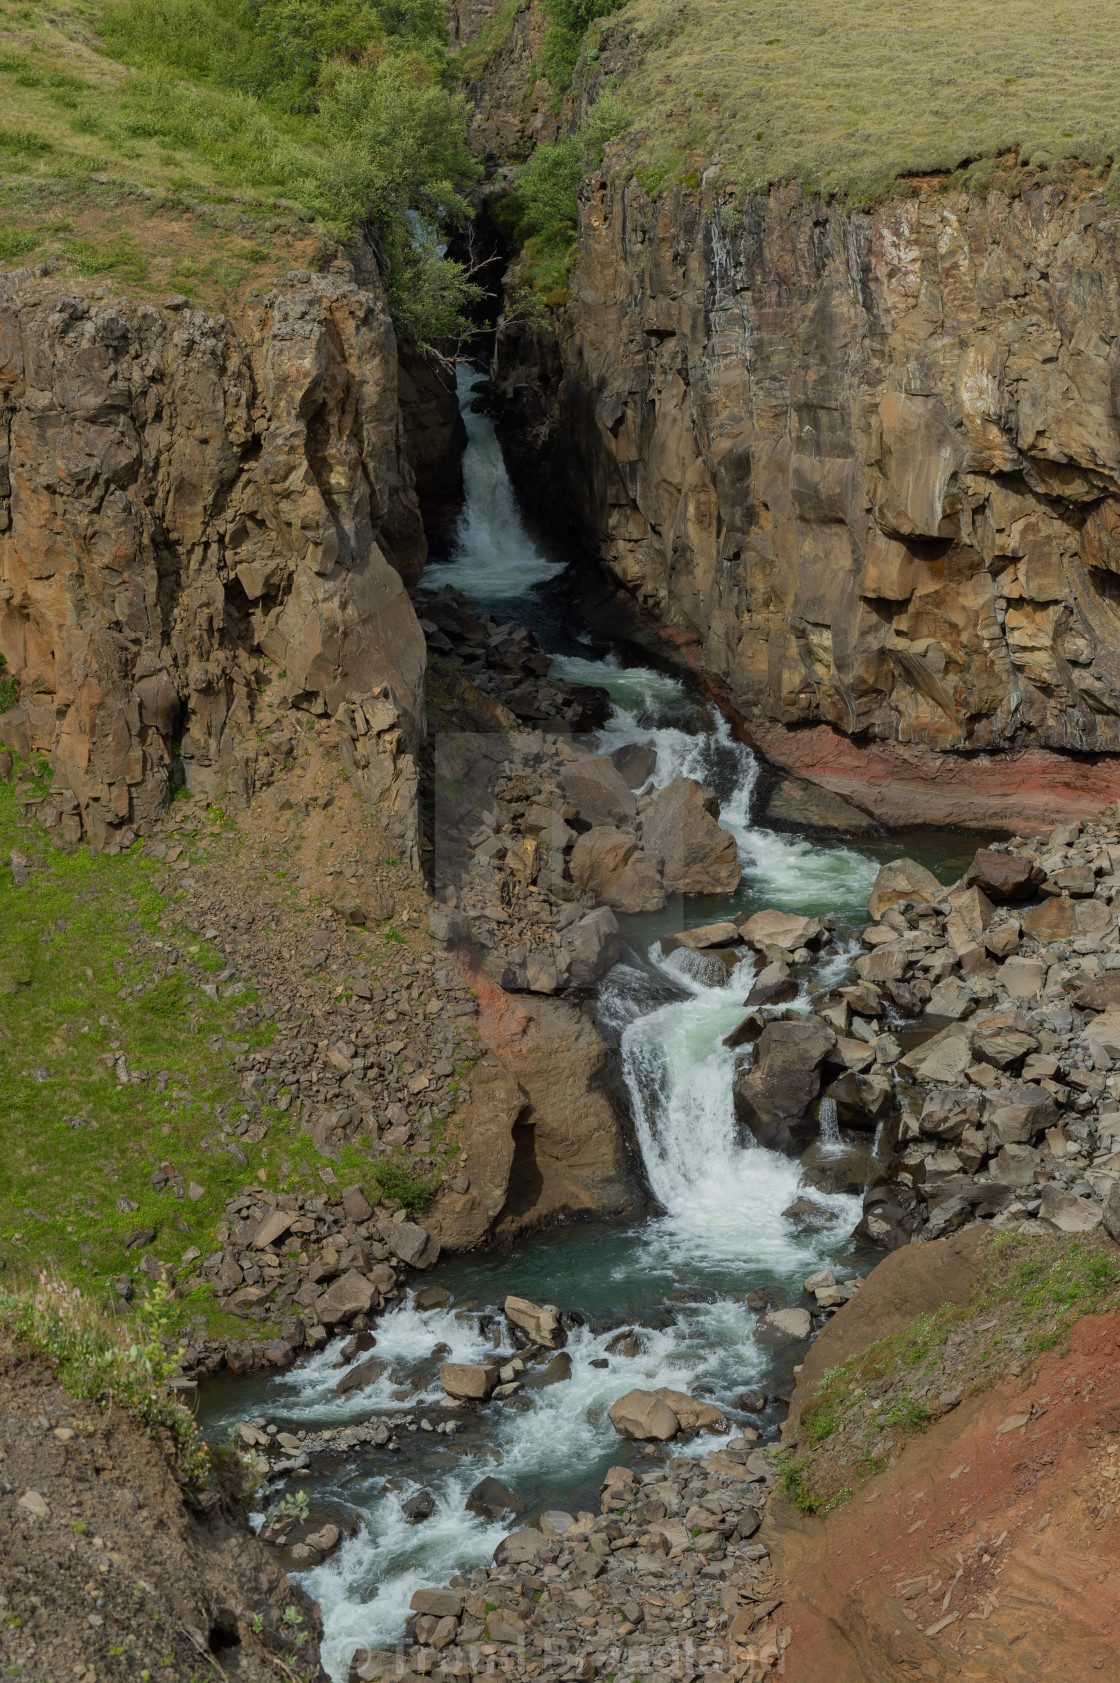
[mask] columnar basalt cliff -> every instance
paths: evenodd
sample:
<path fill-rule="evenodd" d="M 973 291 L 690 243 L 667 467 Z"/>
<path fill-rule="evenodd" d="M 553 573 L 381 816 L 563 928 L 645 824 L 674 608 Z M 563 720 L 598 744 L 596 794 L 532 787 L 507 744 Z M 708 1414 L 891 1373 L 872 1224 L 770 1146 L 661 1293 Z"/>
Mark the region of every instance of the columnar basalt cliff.
<path fill-rule="evenodd" d="M 282 724 L 264 733 L 259 699 L 332 714 L 364 704 L 359 757 L 353 768 L 401 852 L 415 852 L 415 752 L 423 726 L 424 640 L 407 593 L 427 553 L 398 410 L 396 342 L 372 264 L 359 282 L 347 261 L 321 277 L 295 271 L 267 293 L 251 296 L 236 323 L 171 300 L 160 308 L 15 272 L 0 278 L 0 649 L 20 696 L 0 723 L 0 738 L 24 754 L 39 748 L 51 757 L 62 834 L 103 847 L 124 845 L 159 817 L 181 772 L 192 789 L 238 803 L 269 782 L 293 746 Z"/>
<path fill-rule="evenodd" d="M 570 508 L 579 530 L 635 599 L 721 687 L 764 752 L 894 823 L 925 817 L 1014 825 L 1084 815 L 1119 790 L 1120 711 L 1120 227 L 1102 199 L 1057 187 L 973 196 L 921 186 L 871 212 L 850 214 L 785 187 L 733 209 L 710 171 L 703 185 L 650 200 L 636 183 L 596 174 L 581 189 L 579 252 L 555 335 L 514 314 L 500 326 L 495 360 L 508 444 L 534 502 L 551 516 Z"/>

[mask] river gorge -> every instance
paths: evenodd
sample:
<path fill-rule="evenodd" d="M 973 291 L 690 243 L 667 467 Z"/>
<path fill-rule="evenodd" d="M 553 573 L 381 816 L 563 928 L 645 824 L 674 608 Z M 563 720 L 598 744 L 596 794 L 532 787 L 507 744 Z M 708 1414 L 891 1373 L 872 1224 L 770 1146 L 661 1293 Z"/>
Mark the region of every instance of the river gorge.
<path fill-rule="evenodd" d="M 972 855 L 967 835 L 931 830 L 858 841 L 768 828 L 753 819 L 761 768 L 688 674 L 641 664 L 641 650 L 609 639 L 566 610 L 571 586 L 561 562 L 546 558 L 521 521 L 492 423 L 472 396 L 477 371 L 460 364 L 459 394 L 467 432 L 463 507 L 450 534 L 447 557 L 429 560 L 423 590 L 454 584 L 481 614 L 532 627 L 553 657 L 551 676 L 606 687 L 613 709 L 597 742 L 605 753 L 634 742 L 655 749 L 654 784 L 689 775 L 715 789 L 739 853 L 744 878 L 735 895 L 678 897 L 662 912 L 621 918 L 624 955 L 599 984 L 590 1008 L 618 1063 L 651 1211 L 639 1221 L 579 1222 L 490 1254 L 445 1259 L 428 1278 L 452 1294 L 446 1309 L 395 1308 L 376 1323 L 376 1354 L 386 1370 L 368 1385 L 337 1398 L 339 1341 L 276 1378 L 213 1381 L 203 1398 L 202 1419 L 217 1442 L 241 1420 L 260 1418 L 290 1433 L 412 1419 L 393 1451 L 355 1446 L 313 1457 L 306 1489 L 316 1515 L 342 1525 L 342 1550 L 302 1580 L 324 1611 L 324 1663 L 342 1681 L 355 1647 L 392 1648 L 401 1636 L 414 1590 L 488 1561 L 510 1524 L 470 1513 L 466 1496 L 484 1475 L 500 1475 L 528 1511 L 593 1509 L 606 1467 L 639 1451 L 619 1440 L 606 1411 L 624 1389 L 667 1385 L 717 1403 L 728 1419 L 776 1437 L 792 1385 L 793 1354 L 753 1339 L 760 1304 L 800 1303 L 802 1280 L 826 1266 L 845 1279 L 861 1276 L 880 1254 L 850 1236 L 861 1214 L 859 1197 L 815 1192 L 816 1222 L 784 1215 L 803 1189 L 796 1159 L 756 1146 L 737 1119 L 731 1091 L 737 1054 L 722 1043 L 741 1022 L 751 966 L 721 970 L 721 981 L 687 948 L 661 957 L 662 934 L 772 907 L 832 918 L 841 934 L 835 957 L 797 971 L 797 1003 L 848 978 L 878 866 L 906 850 L 952 880 Z M 480 1362 L 493 1350 L 502 1302 L 509 1292 L 574 1312 L 566 1346 L 572 1377 L 463 1416 L 447 1415 L 438 1361 Z M 417 1523 L 401 1507 L 424 1490 L 434 1498 L 434 1512 Z M 449 1418 L 461 1427 L 451 1438 L 422 1429 Z M 749 1414 L 739 1399 L 752 1390 L 767 1400 Z M 692 1452 L 706 1454 L 711 1440 L 699 1437 Z"/>

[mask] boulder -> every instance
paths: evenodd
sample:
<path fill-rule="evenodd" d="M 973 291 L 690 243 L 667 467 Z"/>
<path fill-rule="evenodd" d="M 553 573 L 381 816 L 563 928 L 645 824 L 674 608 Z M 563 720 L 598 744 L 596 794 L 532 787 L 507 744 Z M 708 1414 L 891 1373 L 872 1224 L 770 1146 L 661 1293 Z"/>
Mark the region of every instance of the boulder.
<path fill-rule="evenodd" d="M 1008 903 L 1031 899 L 1046 875 L 1035 861 L 1022 857 L 1000 853 L 987 849 L 978 849 L 964 877 L 965 884 L 970 887 L 975 886 L 990 900 L 996 903 Z"/>
<path fill-rule="evenodd" d="M 632 789 L 624 779 L 609 756 L 592 756 L 567 763 L 563 769 L 562 780 L 566 797 L 578 810 L 581 818 L 594 827 L 615 827 L 630 824 L 637 814 L 637 803 Z"/>
<path fill-rule="evenodd" d="M 657 1392 L 635 1389 L 621 1396 L 609 1409 L 609 1419 L 620 1436 L 638 1441 L 667 1441 L 675 1436 L 680 1428 L 680 1422 L 674 1410 Z"/>
<path fill-rule="evenodd" d="M 734 1086 L 736 1112 L 761 1146 L 795 1155 L 816 1135 L 816 1121 L 806 1115 L 820 1088 L 819 1068 L 826 1055 L 837 1045 L 835 1033 L 818 1020 L 810 1018 L 786 1022 L 769 1022 L 757 1043 L 753 1063 L 737 1068 Z"/>
<path fill-rule="evenodd" d="M 660 910 L 665 904 L 666 895 L 657 871 L 641 849 L 633 833 L 611 828 L 594 828 L 579 838 L 572 852 L 570 867 L 572 878 L 577 886 L 614 910 L 632 914 Z"/>
<path fill-rule="evenodd" d="M 461 1591 L 439 1588 L 423 1588 L 415 1591 L 410 1602 L 410 1610 L 421 1615 L 429 1615 L 438 1619 L 446 1617 L 457 1618 L 462 1614 L 464 1597 Z"/>
<path fill-rule="evenodd" d="M 468 1510 L 485 1519 L 496 1522 L 509 1515 L 514 1515 L 522 1511 L 524 1505 L 520 1498 L 502 1481 L 492 1476 L 486 1476 L 474 1486 L 467 1496 L 465 1505 Z"/>
<path fill-rule="evenodd" d="M 759 1342 L 775 1346 L 804 1341 L 811 1337 L 812 1323 L 809 1311 L 801 1307 L 773 1309 L 761 1316 L 754 1329 L 754 1336 Z"/>
<path fill-rule="evenodd" d="M 411 1523 L 418 1523 L 431 1517 L 436 1512 L 437 1502 L 429 1490 L 421 1489 L 401 1502 L 401 1512 Z"/>
<path fill-rule="evenodd" d="M 1120 1179 L 1111 1188 L 1104 1206 L 1102 1218 L 1104 1227 L 1113 1240 L 1120 1244 Z"/>
<path fill-rule="evenodd" d="M 714 1405 L 698 1401 L 687 1394 L 667 1387 L 658 1387 L 656 1393 L 670 1408 L 677 1418 L 682 1431 L 704 1431 L 722 1434 L 728 1431 L 729 1425 L 721 1410 Z"/>
<path fill-rule="evenodd" d="M 778 960 L 764 966 L 758 974 L 744 1003 L 748 1008 L 785 1003 L 794 999 L 798 991 L 798 984 L 792 977 L 787 965 Z"/>
<path fill-rule="evenodd" d="M 642 846 L 670 892 L 732 894 L 741 881 L 741 869 L 735 837 L 717 824 L 718 804 L 713 792 L 689 778 L 678 777 L 655 794 L 643 813 Z"/>
<path fill-rule="evenodd" d="M 359 1186 L 352 1186 L 344 1191 L 342 1195 L 343 1211 L 348 1222 L 360 1224 L 370 1220 L 373 1214 L 373 1209 Z"/>
<path fill-rule="evenodd" d="M 840 1122 L 849 1127 L 873 1130 L 890 1115 L 894 1103 L 893 1089 L 888 1081 L 856 1073 L 849 1070 L 832 1082 L 825 1090 L 825 1096 L 832 1098 L 836 1104 Z"/>
<path fill-rule="evenodd" d="M 959 1080 L 972 1063 L 971 1036 L 964 1027 L 947 1029 L 907 1054 L 900 1061 L 904 1070 L 911 1072 L 918 1080 L 935 1084 L 950 1085 Z"/>
<path fill-rule="evenodd" d="M 373 1384 L 388 1370 L 389 1365 L 386 1361 L 376 1358 L 370 1358 L 349 1369 L 336 1384 L 334 1392 L 338 1395 L 345 1395 Z"/>
<path fill-rule="evenodd" d="M 446 1288 L 433 1286 L 423 1288 L 415 1293 L 413 1299 L 413 1307 L 419 1311 L 424 1312 L 447 1307 L 451 1301 L 451 1294 Z"/>
<path fill-rule="evenodd" d="M 296 1218 L 295 1213 L 278 1210 L 273 1212 L 262 1221 L 252 1241 L 253 1248 L 263 1250 L 284 1236 Z"/>
<path fill-rule="evenodd" d="M 384 1240 L 389 1249 L 400 1261 L 413 1268 L 426 1269 L 434 1264 L 440 1254 L 440 1244 L 438 1240 L 417 1224 L 406 1220 L 402 1222 L 388 1222 L 384 1228 Z"/>
<path fill-rule="evenodd" d="M 442 1362 L 439 1371 L 440 1383 L 447 1396 L 463 1400 L 485 1400 L 498 1382 L 499 1370 L 496 1366 L 449 1363 Z"/>
<path fill-rule="evenodd" d="M 628 744 L 614 751 L 609 757 L 625 783 L 632 790 L 638 789 L 648 782 L 656 768 L 657 754 L 656 748 L 649 744 Z"/>
<path fill-rule="evenodd" d="M 868 903 L 869 915 L 877 923 L 884 912 L 894 905 L 907 901 L 929 904 L 941 903 L 946 892 L 930 871 L 911 859 L 902 858 L 883 865 L 876 878 Z"/>
<path fill-rule="evenodd" d="M 534 1342 L 548 1348 L 558 1349 L 565 1342 L 566 1334 L 560 1323 L 558 1311 L 552 1306 L 540 1306 L 514 1295 L 508 1295 L 504 1304 L 504 1312 L 510 1321 L 527 1333 Z"/>
<path fill-rule="evenodd" d="M 379 1294 L 369 1280 L 355 1270 L 351 1269 L 332 1283 L 326 1292 L 315 1301 L 315 1309 L 320 1321 L 327 1327 L 350 1321 L 358 1314 L 368 1314 Z"/>
<path fill-rule="evenodd" d="M 881 1166 L 868 1144 L 844 1143 L 838 1147 L 817 1140 L 810 1145 L 801 1158 L 801 1185 L 826 1194 L 860 1194 L 880 1172 Z"/>
<path fill-rule="evenodd" d="M 1107 971 L 1083 984 L 1073 996 L 1073 1003 L 1076 1008 L 1083 1011 L 1104 1012 L 1108 1011 L 1113 1007 L 1120 1007 L 1120 971 Z"/>
<path fill-rule="evenodd" d="M 683 946 L 694 950 L 698 950 L 735 944 L 740 941 L 740 931 L 735 923 L 726 920 L 689 929 L 670 938 L 675 946 Z M 666 937 L 662 939 L 662 950 L 664 950 Z"/>
<path fill-rule="evenodd" d="M 1032 1083 L 1019 1082 L 992 1094 L 988 1118 L 989 1124 L 1002 1144 L 1032 1144 L 1044 1131 L 1058 1123 L 1058 1111 L 1052 1095 L 1044 1088 Z"/>
<path fill-rule="evenodd" d="M 1039 1224 L 1061 1233 L 1082 1233 L 1094 1231 L 1102 1224 L 1103 1211 L 1101 1205 L 1093 1200 L 1078 1197 L 1050 1183 L 1043 1186 L 1038 1217 Z"/>
<path fill-rule="evenodd" d="M 352 1656 L 346 1683 L 395 1683 L 401 1679 L 400 1658 L 397 1652 L 358 1648 Z"/>
<path fill-rule="evenodd" d="M 1021 927 L 1024 933 L 1046 943 L 1067 939 L 1074 934 L 1076 923 L 1074 908 L 1070 900 L 1063 898 L 1051 898 L 1024 914 Z"/>
<path fill-rule="evenodd" d="M 813 1229 L 834 1224 L 839 1218 L 836 1212 L 810 1198 L 799 1196 L 781 1213 L 783 1219 L 788 1219 L 797 1230 Z"/>
<path fill-rule="evenodd" d="M 525 1528 L 509 1535 L 498 1544 L 494 1552 L 495 1564 L 499 1566 L 516 1566 L 529 1564 L 538 1560 L 546 1545 L 546 1540 L 540 1531 L 530 1528 Z"/>
<path fill-rule="evenodd" d="M 776 946 L 787 953 L 816 945 L 824 930 L 819 919 L 804 917 L 799 914 L 772 909 L 765 909 L 754 914 L 740 925 L 740 935 L 756 951 Z"/>
<path fill-rule="evenodd" d="M 610 907 L 605 905 L 597 908 L 578 920 L 564 936 L 570 980 L 573 986 L 582 987 L 590 986 L 617 962 L 621 954 L 621 946 L 618 921 Z"/>

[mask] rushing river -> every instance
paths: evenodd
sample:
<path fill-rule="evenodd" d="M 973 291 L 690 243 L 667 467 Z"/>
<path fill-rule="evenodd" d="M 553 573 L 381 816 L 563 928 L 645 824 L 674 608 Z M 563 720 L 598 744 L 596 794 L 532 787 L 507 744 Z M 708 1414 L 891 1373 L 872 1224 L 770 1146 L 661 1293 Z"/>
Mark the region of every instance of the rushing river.
<path fill-rule="evenodd" d="M 421 1313 L 407 1305 L 376 1326 L 377 1355 L 390 1363 L 390 1373 L 358 1396 L 336 1397 L 338 1342 L 281 1377 L 221 1381 L 203 1399 L 203 1422 L 213 1435 L 254 1414 L 289 1429 L 360 1421 L 438 1405 L 438 1343 L 457 1361 L 476 1361 L 493 1352 L 479 1319 L 510 1291 L 579 1312 L 584 1322 L 568 1338 L 573 1378 L 479 1412 L 456 1438 L 403 1431 L 401 1451 L 353 1450 L 302 1479 L 315 1513 L 330 1514 L 351 1533 L 337 1555 L 301 1580 L 321 1604 L 326 1631 L 324 1660 L 333 1678 L 341 1680 L 356 1645 L 391 1645 L 400 1634 L 414 1588 L 487 1560 L 508 1526 L 488 1524 L 464 1509 L 465 1495 L 482 1476 L 495 1472 L 522 1497 L 529 1518 L 546 1507 L 596 1508 L 598 1484 L 607 1465 L 638 1453 L 618 1439 L 605 1415 L 611 1401 L 631 1386 L 667 1385 L 711 1397 L 738 1420 L 737 1397 L 748 1386 L 780 1394 L 790 1385 L 793 1356 L 764 1349 L 752 1339 L 751 1292 L 798 1303 L 802 1279 L 826 1263 L 842 1275 L 862 1272 L 875 1258 L 850 1240 L 859 1200 L 812 1194 L 838 1216 L 833 1226 L 801 1232 L 781 1214 L 798 1195 L 799 1167 L 788 1158 L 743 1143 L 735 1123 L 731 1092 L 734 1055 L 721 1042 L 742 1018 L 743 981 L 710 985 L 683 951 L 662 959 L 656 937 L 681 922 L 680 908 L 625 921 L 628 955 L 599 986 L 602 1028 L 616 1040 L 648 1181 L 664 1213 L 636 1224 L 579 1224 L 520 1244 L 512 1253 L 450 1260 L 437 1269 L 438 1282 L 453 1292 L 450 1309 Z M 425 587 L 454 583 L 480 611 L 532 628 L 555 657 L 554 675 L 607 687 L 615 704 L 604 747 L 635 741 L 656 745 L 658 785 L 683 772 L 715 787 L 722 804 L 721 822 L 737 837 L 744 875 L 735 897 L 689 901 L 684 922 L 694 925 L 768 905 L 827 915 L 856 929 L 879 863 L 906 850 L 949 879 L 958 875 L 965 843 L 954 835 L 917 835 L 835 846 L 758 826 L 752 816 L 759 769 L 751 753 L 685 684 L 572 620 L 562 564 L 544 555 L 522 526 L 491 421 L 469 407 L 474 371 L 462 368 L 459 389 L 468 433 L 464 507 L 446 555 L 428 568 Z M 400 1512 L 402 1499 L 423 1487 L 437 1498 L 433 1517 L 411 1525 Z M 605 1352 L 619 1328 L 635 1328 L 642 1346 L 636 1356 Z M 842 957 L 814 969 L 814 989 L 846 969 Z M 776 1427 L 777 1409 L 760 1423 Z"/>

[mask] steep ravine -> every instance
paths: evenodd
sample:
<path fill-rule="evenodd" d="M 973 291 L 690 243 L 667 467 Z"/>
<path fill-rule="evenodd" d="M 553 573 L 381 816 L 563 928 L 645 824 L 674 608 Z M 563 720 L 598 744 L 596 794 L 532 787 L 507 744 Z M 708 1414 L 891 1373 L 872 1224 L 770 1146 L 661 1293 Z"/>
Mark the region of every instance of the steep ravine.
<path fill-rule="evenodd" d="M 1086 186 L 967 196 L 924 184 L 872 211 L 851 214 L 786 187 L 738 205 L 720 197 L 719 177 L 650 200 L 636 183 L 606 170 L 583 181 L 578 246 L 565 302 L 542 329 L 516 310 L 499 327 L 494 363 L 505 446 L 530 506 L 545 524 L 564 523 L 601 558 L 643 614 L 727 695 L 761 752 L 892 824 L 912 819 L 1025 829 L 1087 815 L 1120 790 L 1120 626 L 1112 532 L 1120 509 L 1120 432 L 1114 395 L 1120 315 L 1120 234 L 1107 204 Z"/>

